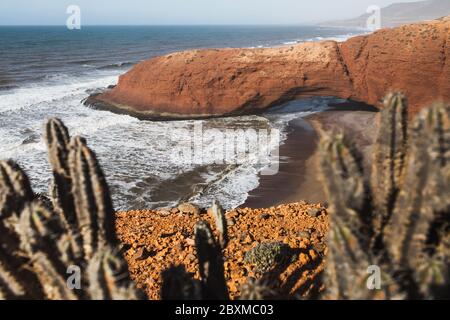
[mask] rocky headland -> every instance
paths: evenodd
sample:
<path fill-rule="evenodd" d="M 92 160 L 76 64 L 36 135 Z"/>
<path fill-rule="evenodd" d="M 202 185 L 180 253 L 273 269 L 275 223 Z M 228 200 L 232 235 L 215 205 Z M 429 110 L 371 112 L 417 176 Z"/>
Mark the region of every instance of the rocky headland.
<path fill-rule="evenodd" d="M 413 24 L 391 29 L 383 29 L 369 35 L 355 37 L 341 43 L 333 41 L 309 42 L 291 46 L 255 49 L 212 49 L 187 51 L 154 58 L 138 64 L 120 78 L 117 86 L 102 93 L 93 95 L 86 100 L 86 104 L 147 119 L 182 119 L 259 113 L 268 108 L 291 100 L 315 96 L 334 96 L 365 103 L 379 107 L 381 100 L 386 93 L 393 90 L 401 91 L 409 98 L 410 110 L 413 114 L 421 108 L 439 100 L 450 101 L 450 64 L 448 60 L 450 53 L 450 16 L 436 20 Z"/>

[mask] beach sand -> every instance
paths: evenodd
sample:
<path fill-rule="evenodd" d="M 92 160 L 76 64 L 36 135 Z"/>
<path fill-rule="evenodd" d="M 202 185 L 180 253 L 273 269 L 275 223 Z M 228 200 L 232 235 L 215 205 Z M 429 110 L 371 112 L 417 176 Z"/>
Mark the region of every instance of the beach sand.
<path fill-rule="evenodd" d="M 353 140 L 364 155 L 365 167 L 369 165 L 372 146 L 377 133 L 376 117 L 378 113 L 368 108 L 353 104 L 344 104 L 330 110 L 294 120 L 290 123 L 287 141 L 280 148 L 280 164 L 279 171 L 276 175 L 268 176 L 260 176 L 260 185 L 255 190 L 251 191 L 247 200 L 241 207 L 259 208 L 275 206 L 285 203 L 297 202 L 302 200 L 312 203 L 325 203 L 326 199 L 319 178 L 317 166 L 317 147 L 320 140 L 316 129 L 320 127 L 327 132 L 343 132 Z"/>

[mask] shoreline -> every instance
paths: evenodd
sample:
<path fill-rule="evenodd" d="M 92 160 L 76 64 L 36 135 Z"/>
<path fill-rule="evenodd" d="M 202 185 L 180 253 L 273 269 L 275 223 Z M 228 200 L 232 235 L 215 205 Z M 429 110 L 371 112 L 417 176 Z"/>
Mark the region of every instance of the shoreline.
<path fill-rule="evenodd" d="M 279 172 L 272 176 L 260 176 L 259 185 L 256 189 L 250 191 L 247 200 L 238 208 L 267 208 L 293 202 L 304 201 L 311 203 L 325 203 L 326 199 L 319 176 L 317 165 L 317 147 L 319 142 L 318 127 L 330 133 L 334 131 L 343 132 L 350 137 L 364 154 L 365 166 L 369 166 L 371 149 L 377 134 L 376 116 L 377 112 L 370 108 L 351 102 L 347 102 L 329 110 L 316 113 L 305 117 L 292 120 L 290 124 L 287 138 L 284 144 L 280 146 L 280 163 Z"/>
<path fill-rule="evenodd" d="M 311 197 L 312 200 L 303 198 L 295 200 L 297 193 L 302 190 L 303 181 L 308 174 L 309 177 L 308 162 L 315 152 L 318 141 L 318 136 L 315 130 L 307 120 L 303 117 L 292 120 L 289 124 L 287 137 L 284 143 L 279 148 L 280 163 L 278 173 L 270 176 L 264 175 L 259 175 L 259 186 L 250 192 L 244 204 L 239 207 L 260 208 L 266 208 L 286 203 L 295 202 L 301 200 L 305 200 L 313 202 L 321 202 L 313 200 L 321 197 Z"/>

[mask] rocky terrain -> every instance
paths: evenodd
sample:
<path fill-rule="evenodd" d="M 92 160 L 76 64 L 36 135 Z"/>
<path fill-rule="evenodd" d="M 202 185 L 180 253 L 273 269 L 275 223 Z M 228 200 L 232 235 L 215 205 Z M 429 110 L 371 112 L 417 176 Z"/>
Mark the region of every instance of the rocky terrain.
<path fill-rule="evenodd" d="M 318 276 L 323 269 L 323 257 L 326 249 L 324 237 L 328 228 L 328 214 L 321 205 L 311 205 L 301 202 L 264 209 L 251 209 L 247 208 L 237 209 L 227 212 L 229 244 L 224 251 L 224 261 L 225 277 L 231 298 L 238 298 L 248 278 L 257 277 L 258 267 L 246 259 L 246 253 L 261 243 L 281 243 L 288 247 L 291 252 L 290 258 L 285 264 L 281 263 L 276 270 L 272 270 L 270 284 L 278 286 L 274 290 L 276 298 L 295 298 L 319 292 L 322 286 Z M 150 299 L 161 299 L 162 271 L 173 265 L 184 265 L 187 271 L 199 280 L 200 276 L 194 237 L 194 225 L 202 219 L 214 226 L 213 218 L 206 211 L 190 212 L 182 212 L 176 208 L 171 210 L 153 211 L 138 211 L 120 212 L 116 214 L 116 229 L 120 241 L 125 244 L 125 255 L 131 275 L 138 287 L 144 289 Z"/>
<path fill-rule="evenodd" d="M 450 101 L 450 65 L 447 60 L 450 53 L 450 16 L 438 20 L 408 25 L 393 29 L 384 29 L 369 35 L 354 37 L 342 43 L 331 41 L 303 43 L 294 46 L 260 49 L 215 49 L 187 51 L 154 58 L 137 65 L 127 73 L 121 76 L 116 87 L 90 97 L 86 101 L 88 105 L 145 118 L 197 118 L 215 116 L 258 113 L 267 108 L 295 99 L 316 96 L 334 96 L 379 106 L 383 95 L 392 90 L 403 91 L 408 97 L 412 114 L 427 105 L 439 100 Z"/>

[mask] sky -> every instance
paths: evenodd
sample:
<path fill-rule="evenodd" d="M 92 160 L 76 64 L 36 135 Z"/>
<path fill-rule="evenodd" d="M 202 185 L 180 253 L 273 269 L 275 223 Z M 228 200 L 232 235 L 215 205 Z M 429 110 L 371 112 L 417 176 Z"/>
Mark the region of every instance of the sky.
<path fill-rule="evenodd" d="M 78 5 L 81 10 L 81 24 L 86 25 L 179 25 L 202 24 L 307 24 L 336 19 L 352 18 L 364 14 L 368 5 L 377 5 L 381 7 L 397 2 L 414 2 L 414 0 L 125 0 L 15 0 L 0 0 L 0 25 L 64 25 L 69 15 L 66 12 L 68 5 Z"/>

